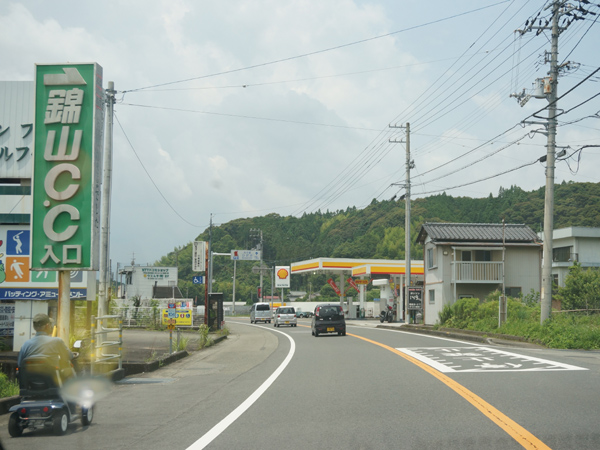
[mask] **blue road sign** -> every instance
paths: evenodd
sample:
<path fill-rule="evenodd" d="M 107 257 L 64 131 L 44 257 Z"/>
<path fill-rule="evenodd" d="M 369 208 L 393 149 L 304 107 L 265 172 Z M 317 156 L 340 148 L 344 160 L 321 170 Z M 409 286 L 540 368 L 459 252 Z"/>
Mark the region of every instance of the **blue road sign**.
<path fill-rule="evenodd" d="M 194 276 L 193 279 L 193 284 L 204 284 L 204 276 Z"/>

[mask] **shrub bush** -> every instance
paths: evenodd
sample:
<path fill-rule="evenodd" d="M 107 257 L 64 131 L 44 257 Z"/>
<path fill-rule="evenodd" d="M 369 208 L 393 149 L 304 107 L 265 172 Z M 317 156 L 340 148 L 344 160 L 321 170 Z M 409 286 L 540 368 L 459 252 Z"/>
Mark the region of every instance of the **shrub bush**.
<path fill-rule="evenodd" d="M 499 299 L 500 292 L 494 292 L 487 297 L 481 304 L 478 299 L 470 298 L 462 298 L 452 305 L 445 305 L 439 314 L 440 324 L 447 327 L 518 336 L 541 343 L 551 348 L 600 349 L 600 314 L 591 315 L 580 313 L 555 313 L 541 326 L 540 321 L 540 305 L 536 300 L 540 296 L 533 292 L 523 299 L 507 298 L 507 320 L 500 328 L 498 327 Z"/>

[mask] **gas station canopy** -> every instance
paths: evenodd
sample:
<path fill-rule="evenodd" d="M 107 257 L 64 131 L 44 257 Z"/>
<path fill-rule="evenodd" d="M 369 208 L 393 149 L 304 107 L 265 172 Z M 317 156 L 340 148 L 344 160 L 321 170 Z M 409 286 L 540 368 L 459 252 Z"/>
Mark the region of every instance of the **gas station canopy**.
<path fill-rule="evenodd" d="M 321 271 L 339 273 L 350 272 L 353 277 L 380 275 L 405 275 L 405 262 L 401 260 L 360 259 L 333 258 L 318 258 L 297 262 L 291 264 L 291 273 L 294 274 L 317 272 Z M 411 275 L 423 275 L 424 271 L 424 265 L 422 260 L 411 260 Z"/>

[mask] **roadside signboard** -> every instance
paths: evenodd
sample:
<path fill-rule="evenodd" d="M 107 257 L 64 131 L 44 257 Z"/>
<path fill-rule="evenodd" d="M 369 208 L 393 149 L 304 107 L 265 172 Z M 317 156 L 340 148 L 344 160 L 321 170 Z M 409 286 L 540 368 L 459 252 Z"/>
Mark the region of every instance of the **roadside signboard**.
<path fill-rule="evenodd" d="M 419 287 L 409 287 L 408 310 L 422 310 L 422 296 L 423 290 Z"/>
<path fill-rule="evenodd" d="M 102 85 L 102 68 L 97 64 L 66 64 L 37 64 L 35 76 L 34 158 L 32 190 L 31 269 L 48 271 L 59 270 L 98 270 L 99 250 L 101 159 L 103 142 L 104 92 Z"/>
<path fill-rule="evenodd" d="M 0 157 L 0 179 L 27 179 L 31 177 L 33 158 L 33 112 L 31 107 L 33 103 L 34 85 L 33 81 L 0 81 L 0 99 L 2 99 L 2 106 L 0 110 Z M 21 201 L 21 196 L 14 195 L 15 200 Z M 19 207 L 16 211 L 21 212 Z"/>
<path fill-rule="evenodd" d="M 58 298 L 58 277 L 56 271 L 30 271 L 31 256 L 30 235 L 30 225 L 0 225 L 0 300 L 54 300 Z M 84 271 L 76 270 L 70 270 L 70 298 L 74 300 L 95 298 L 95 294 L 90 289 L 96 285 L 96 277 Z"/>
<path fill-rule="evenodd" d="M 192 327 L 193 318 L 192 309 L 174 309 L 170 308 L 162 310 L 162 324 L 165 325 L 173 324 L 178 327 L 182 326 L 187 327 Z"/>
<path fill-rule="evenodd" d="M 193 284 L 204 284 L 204 276 L 194 276 L 192 280 L 193 282 Z"/>
<path fill-rule="evenodd" d="M 197 272 L 201 272 L 206 271 L 207 247 L 207 242 L 203 241 L 194 241 L 193 246 L 193 254 L 192 271 Z"/>
<path fill-rule="evenodd" d="M 0 304 L 0 336 L 12 336 L 14 333 L 15 311 L 15 303 L 5 304 Z"/>
<path fill-rule="evenodd" d="M 231 260 L 246 260 L 261 261 L 261 251 L 255 250 L 231 250 Z"/>
<path fill-rule="evenodd" d="M 290 288 L 290 276 L 291 272 L 289 266 L 275 266 L 275 288 Z"/>

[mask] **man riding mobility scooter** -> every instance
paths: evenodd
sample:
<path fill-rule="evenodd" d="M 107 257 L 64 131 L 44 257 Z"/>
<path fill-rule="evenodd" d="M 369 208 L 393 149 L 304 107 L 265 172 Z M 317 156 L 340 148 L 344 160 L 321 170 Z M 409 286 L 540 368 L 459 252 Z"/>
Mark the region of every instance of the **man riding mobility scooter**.
<path fill-rule="evenodd" d="M 21 403 L 10 408 L 11 415 L 8 423 L 9 433 L 14 438 L 22 435 L 24 429 L 52 428 L 56 435 L 62 435 L 66 433 L 69 423 L 79 419 L 85 427 L 91 423 L 93 415 L 93 405 L 89 401 L 84 404 L 77 399 L 87 396 L 86 392 L 77 393 L 73 398 L 65 398 L 64 383 L 68 384 L 75 380 L 73 366 L 70 360 L 64 361 L 69 356 L 73 356 L 59 339 L 48 336 L 50 319 L 45 315 L 37 315 L 34 319 L 34 327 L 37 332 L 35 337 L 25 343 L 20 352 L 18 374 L 20 387 Z M 52 347 L 57 345 L 65 347 L 56 352 L 52 352 Z M 36 318 L 44 324 L 36 323 Z"/>

